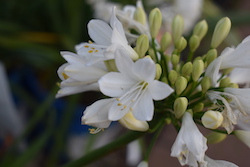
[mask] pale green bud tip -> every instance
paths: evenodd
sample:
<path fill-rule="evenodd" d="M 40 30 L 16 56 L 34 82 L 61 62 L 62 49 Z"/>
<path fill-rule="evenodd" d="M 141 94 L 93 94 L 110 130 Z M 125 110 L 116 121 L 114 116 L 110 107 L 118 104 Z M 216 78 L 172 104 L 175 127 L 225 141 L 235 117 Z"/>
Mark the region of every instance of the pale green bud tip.
<path fill-rule="evenodd" d="M 133 112 L 130 112 L 126 114 L 123 118 L 119 120 L 119 123 L 125 127 L 131 130 L 138 131 L 147 131 L 149 128 L 149 126 L 147 122 L 145 121 L 140 121 L 136 119 L 135 118 L 132 113 Z"/>
<path fill-rule="evenodd" d="M 236 83 L 231 83 L 227 86 L 229 87 L 234 88 L 239 88 L 239 85 Z"/>
<path fill-rule="evenodd" d="M 206 76 L 202 79 L 201 84 L 203 94 L 204 93 L 211 87 L 212 83 L 211 78 L 207 76 Z"/>
<path fill-rule="evenodd" d="M 160 64 L 156 64 L 156 74 L 155 79 L 158 80 L 161 76 L 162 72 L 162 68 L 161 68 Z"/>
<path fill-rule="evenodd" d="M 164 120 L 167 125 L 171 124 L 172 121 L 171 118 L 167 118 Z"/>
<path fill-rule="evenodd" d="M 144 57 L 146 52 L 147 52 L 147 51 L 149 47 L 149 40 L 147 35 L 143 34 L 141 35 L 137 38 L 135 51 L 137 52 L 140 58 Z"/>
<path fill-rule="evenodd" d="M 179 95 L 186 89 L 187 85 L 188 82 L 186 78 L 182 76 L 179 76 L 176 81 L 175 84 L 175 90 L 177 95 Z"/>
<path fill-rule="evenodd" d="M 119 70 L 117 69 L 116 64 L 114 59 L 113 59 L 109 60 L 104 61 L 105 65 L 109 71 L 115 71 L 115 72 Z"/>
<path fill-rule="evenodd" d="M 166 32 L 162 37 L 160 42 L 161 50 L 162 52 L 163 50 L 163 52 L 167 50 L 167 49 L 170 45 L 172 41 L 172 37 L 170 33 L 168 32 Z"/>
<path fill-rule="evenodd" d="M 220 19 L 218 23 L 216 25 L 212 38 L 211 44 L 211 48 L 217 48 L 227 36 L 231 28 L 231 22 L 229 18 L 227 17 L 223 17 L 225 18 Z"/>
<path fill-rule="evenodd" d="M 223 121 L 223 117 L 221 113 L 217 111 L 214 111 L 210 110 L 206 112 L 205 113 L 202 117 L 201 120 L 203 125 L 207 128 L 212 129 L 217 129 L 220 125 L 221 127 L 221 125 Z"/>
<path fill-rule="evenodd" d="M 206 57 L 207 67 L 216 57 L 217 59 L 217 50 L 215 49 L 211 49 L 207 52 Z"/>
<path fill-rule="evenodd" d="M 187 62 L 187 63 L 183 65 L 182 70 L 182 75 L 186 77 L 191 75 L 192 71 L 193 65 L 191 62 Z"/>
<path fill-rule="evenodd" d="M 230 78 L 228 77 L 221 79 L 220 84 L 219 86 L 222 87 L 228 87 L 228 86 L 231 82 Z"/>
<path fill-rule="evenodd" d="M 174 113 L 176 118 L 178 118 L 178 119 L 182 117 L 182 116 L 185 112 L 187 108 L 188 104 L 188 99 L 185 97 L 180 97 L 176 99 L 174 103 Z"/>
<path fill-rule="evenodd" d="M 236 137 L 244 143 L 250 148 L 250 131 L 239 130 L 235 130 L 234 133 Z"/>
<path fill-rule="evenodd" d="M 193 52 L 198 48 L 200 44 L 200 40 L 198 36 L 194 35 L 192 35 L 189 41 L 189 43 L 190 51 Z"/>
<path fill-rule="evenodd" d="M 169 73 L 168 78 L 170 82 L 172 85 L 176 82 L 178 75 L 178 74 L 175 70 L 171 70 Z"/>
<path fill-rule="evenodd" d="M 206 34 L 208 30 L 208 25 L 206 21 L 205 20 L 201 20 L 203 21 L 198 22 L 195 27 L 193 32 L 193 36 L 194 35 L 198 36 L 200 41 L 201 41 Z"/>
<path fill-rule="evenodd" d="M 156 36 L 157 36 L 161 26 L 162 22 L 162 16 L 161 11 L 157 8 L 156 8 L 152 10 L 149 15 L 149 23 L 151 36 L 154 38 L 156 38 Z"/>
<path fill-rule="evenodd" d="M 184 28 L 184 20 L 182 16 L 178 15 L 176 15 L 173 20 L 172 25 L 172 33 L 173 39 L 175 44 L 179 41 L 182 35 Z"/>
<path fill-rule="evenodd" d="M 144 25 L 146 24 L 146 15 L 144 9 L 141 7 L 137 7 L 135 12 L 134 15 L 134 20 L 135 20 Z"/>
<path fill-rule="evenodd" d="M 199 103 L 195 105 L 193 109 L 194 112 L 201 112 L 202 111 L 204 107 L 204 103 Z"/>
<path fill-rule="evenodd" d="M 198 80 L 202 73 L 204 69 L 204 64 L 203 60 L 196 60 L 195 62 L 194 60 L 193 66 L 192 77 L 193 81 L 198 81 Z"/>
<path fill-rule="evenodd" d="M 207 140 L 207 143 L 210 144 L 215 144 L 220 142 L 224 140 L 227 136 L 227 134 L 216 132 L 211 132 L 210 134 L 206 136 Z"/>
<path fill-rule="evenodd" d="M 180 59 L 180 56 L 175 54 L 174 53 L 171 57 L 171 61 L 174 66 L 175 66 L 179 63 Z"/>
<path fill-rule="evenodd" d="M 187 42 L 185 38 L 183 37 L 182 36 L 178 42 L 177 42 L 175 46 L 176 48 L 179 52 L 183 51 L 186 47 L 187 46 Z"/>

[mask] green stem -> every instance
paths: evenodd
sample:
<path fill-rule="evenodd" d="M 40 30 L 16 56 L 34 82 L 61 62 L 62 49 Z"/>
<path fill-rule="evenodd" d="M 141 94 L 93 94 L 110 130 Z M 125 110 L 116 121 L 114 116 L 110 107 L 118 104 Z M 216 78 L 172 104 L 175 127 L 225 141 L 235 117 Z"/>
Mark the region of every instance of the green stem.
<path fill-rule="evenodd" d="M 154 51 L 156 62 L 157 63 L 159 63 L 159 58 L 158 57 L 156 48 L 155 44 L 155 40 L 156 39 L 152 38 L 152 46 Z"/>
<path fill-rule="evenodd" d="M 188 57 L 187 62 L 192 61 L 194 53 L 195 52 L 189 52 L 189 53 Z"/>

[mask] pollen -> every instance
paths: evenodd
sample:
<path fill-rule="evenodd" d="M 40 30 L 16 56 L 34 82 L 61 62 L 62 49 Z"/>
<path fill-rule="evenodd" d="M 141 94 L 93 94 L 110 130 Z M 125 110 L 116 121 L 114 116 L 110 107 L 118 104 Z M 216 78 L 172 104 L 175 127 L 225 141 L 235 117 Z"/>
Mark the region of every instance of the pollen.
<path fill-rule="evenodd" d="M 92 50 L 87 51 L 90 53 L 91 53 L 94 51 Z"/>
<path fill-rule="evenodd" d="M 98 50 L 95 50 L 95 52 L 98 52 Z"/>
<path fill-rule="evenodd" d="M 69 78 L 63 71 L 62 75 L 65 80 Z"/>
<path fill-rule="evenodd" d="M 122 106 L 122 103 L 119 103 L 116 105 L 121 106 Z"/>
<path fill-rule="evenodd" d="M 89 46 L 87 45 L 83 46 L 86 48 L 89 48 Z"/>

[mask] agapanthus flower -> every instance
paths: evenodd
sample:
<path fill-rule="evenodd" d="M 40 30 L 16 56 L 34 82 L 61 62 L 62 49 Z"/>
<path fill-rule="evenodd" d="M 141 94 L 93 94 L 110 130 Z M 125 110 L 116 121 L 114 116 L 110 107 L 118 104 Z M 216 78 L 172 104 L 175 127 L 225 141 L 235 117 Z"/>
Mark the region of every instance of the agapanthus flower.
<path fill-rule="evenodd" d="M 194 167 L 198 167 L 198 163 L 201 164 L 207 164 L 204 160 L 205 152 L 207 150 L 207 146 L 206 143 L 207 139 L 203 136 L 195 124 L 192 117 L 190 113 L 186 112 L 183 116 L 182 119 L 182 123 L 180 131 L 179 131 L 176 139 L 171 149 L 171 156 L 176 157 L 177 157 L 181 165 L 188 165 Z"/>
<path fill-rule="evenodd" d="M 204 158 L 207 163 L 206 165 L 200 164 L 200 167 L 238 167 L 238 166 L 230 162 L 223 160 L 216 160 L 212 159 L 207 156 L 204 157 L 206 158 Z"/>
<path fill-rule="evenodd" d="M 250 36 L 247 36 L 236 48 L 232 48 L 228 47 L 225 49 L 223 51 L 220 56 L 213 61 L 207 68 L 205 74 L 205 76 L 209 76 L 211 79 L 214 86 L 216 85 L 219 73 L 219 70 L 230 68 L 250 68 L 249 63 L 250 65 L 250 46 L 249 48 L 250 42 Z"/>
<path fill-rule="evenodd" d="M 111 72 L 102 77 L 98 82 L 100 87 L 101 92 L 107 96 L 114 97 L 116 98 L 115 102 L 112 105 L 109 112 L 109 119 L 115 121 L 120 119 L 129 112 L 132 112 L 135 118 L 142 121 L 147 121 L 151 120 L 153 116 L 154 108 L 153 100 L 161 100 L 165 98 L 171 94 L 173 90 L 168 84 L 155 80 L 156 70 L 154 61 L 150 58 L 146 58 L 140 59 L 135 62 L 124 53 L 118 50 L 116 53 L 116 57 L 115 60 L 117 68 L 120 72 Z"/>
<path fill-rule="evenodd" d="M 71 52 L 61 52 L 62 57 L 68 62 L 59 67 L 58 71 L 58 75 L 62 81 L 60 84 L 60 89 L 57 94 L 56 97 L 60 97 L 69 95 L 82 92 L 89 91 L 98 91 L 99 87 L 97 81 L 104 75 L 109 71 L 107 69 L 103 62 L 100 62 L 95 64 L 91 66 L 86 66 L 86 61 L 85 57 L 81 56 L 78 55 Z"/>

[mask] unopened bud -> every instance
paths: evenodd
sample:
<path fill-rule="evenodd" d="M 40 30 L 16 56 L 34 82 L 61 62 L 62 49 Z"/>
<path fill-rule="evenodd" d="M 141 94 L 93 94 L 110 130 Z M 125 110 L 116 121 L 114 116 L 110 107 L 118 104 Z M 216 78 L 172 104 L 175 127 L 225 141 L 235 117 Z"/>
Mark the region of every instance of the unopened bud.
<path fill-rule="evenodd" d="M 133 112 L 128 112 L 125 116 L 120 119 L 119 122 L 121 124 L 128 129 L 136 131 L 147 131 L 149 128 L 149 126 L 147 122 L 145 121 L 140 121 L 136 119 L 135 118 L 132 113 Z"/>
<path fill-rule="evenodd" d="M 224 140 L 227 136 L 227 134 L 216 132 L 212 132 L 206 136 L 207 140 L 207 143 L 210 144 L 215 144 L 220 142 Z"/>
<path fill-rule="evenodd" d="M 113 59 L 108 60 L 104 61 L 106 68 L 107 66 L 108 71 L 113 71 L 117 72 L 118 70 L 116 66 L 115 60 Z"/>
<path fill-rule="evenodd" d="M 219 86 L 222 87 L 228 87 L 228 86 L 231 82 L 230 78 L 228 77 L 221 79 L 220 84 Z"/>
<path fill-rule="evenodd" d="M 203 72 L 204 68 L 204 62 L 201 60 L 196 60 L 195 62 L 194 60 L 193 66 L 192 77 L 193 81 L 198 81 L 199 78 Z"/>
<path fill-rule="evenodd" d="M 206 34 L 208 30 L 208 25 L 206 21 L 204 20 L 203 20 L 199 22 L 195 25 L 194 29 L 193 34 L 194 35 L 198 36 L 200 41 L 201 41 Z"/>
<path fill-rule="evenodd" d="M 193 66 L 191 62 L 187 62 L 187 63 L 183 65 L 182 70 L 182 75 L 185 77 L 189 77 L 191 75 Z"/>
<path fill-rule="evenodd" d="M 156 65 L 156 72 L 155 79 L 158 80 L 161 76 L 162 72 L 162 68 L 161 68 L 160 64 L 156 64 L 155 67 Z"/>
<path fill-rule="evenodd" d="M 142 6 L 142 4 L 141 4 L 139 5 L 138 5 L 135 11 L 134 16 L 134 20 L 135 20 L 144 25 L 146 24 L 146 14 Z M 142 2 L 140 1 L 139 1 L 140 3 Z"/>
<path fill-rule="evenodd" d="M 174 113 L 176 118 L 178 119 L 182 117 L 182 116 L 185 112 L 187 108 L 188 104 L 188 99 L 185 97 L 180 97 L 176 99 L 174 103 Z"/>
<path fill-rule="evenodd" d="M 156 61 L 155 53 L 153 49 L 154 48 L 149 48 L 148 51 L 149 56 L 155 61 Z"/>
<path fill-rule="evenodd" d="M 180 56 L 179 55 L 173 54 L 171 57 L 171 64 L 172 62 L 173 66 L 176 66 L 179 62 L 180 60 Z"/>
<path fill-rule="evenodd" d="M 152 38 L 156 38 L 156 36 L 157 36 L 161 26 L 162 22 L 162 16 L 161 11 L 157 8 L 156 8 L 152 10 L 149 15 L 149 19 L 150 33 L 152 37 Z"/>
<path fill-rule="evenodd" d="M 162 37 L 160 43 L 162 53 L 163 52 L 167 50 L 167 49 L 170 45 L 172 41 L 172 37 L 170 33 L 168 32 L 166 32 Z"/>
<path fill-rule="evenodd" d="M 178 15 L 176 15 L 173 20 L 172 23 L 172 34 L 174 42 L 174 44 L 178 44 L 177 43 L 180 39 L 182 35 L 184 28 L 184 20 L 182 16 Z"/>
<path fill-rule="evenodd" d="M 212 38 L 211 43 L 211 48 L 215 48 L 214 49 L 218 47 L 227 36 L 231 28 L 231 22 L 229 18 L 227 17 L 223 17 L 225 18 L 220 19 L 216 25 Z"/>
<path fill-rule="evenodd" d="M 234 88 L 239 88 L 239 85 L 236 83 L 231 83 L 227 86 L 229 87 Z"/>
<path fill-rule="evenodd" d="M 168 117 L 164 120 L 167 125 L 171 124 L 172 122 L 172 120 Z"/>
<path fill-rule="evenodd" d="M 217 59 L 217 50 L 215 49 L 211 49 L 207 52 L 206 57 L 207 67 L 216 57 Z"/>
<path fill-rule="evenodd" d="M 207 90 L 211 87 L 212 83 L 211 78 L 207 76 L 203 77 L 203 78 L 201 82 L 202 91 L 203 93 L 207 92 Z"/>
<path fill-rule="evenodd" d="M 175 84 L 176 81 L 178 77 L 178 73 L 174 70 L 171 70 L 168 75 L 168 78 L 170 82 L 172 85 Z"/>
<path fill-rule="evenodd" d="M 234 133 L 236 137 L 249 147 L 250 147 L 250 132 L 249 131 L 241 130 L 235 130 Z"/>
<path fill-rule="evenodd" d="M 137 38 L 135 51 L 136 51 L 139 56 L 139 58 L 141 58 L 145 56 L 145 54 L 147 51 L 149 47 L 149 40 L 147 35 L 143 34 L 141 35 Z"/>
<path fill-rule="evenodd" d="M 217 111 L 214 111 L 210 110 L 206 112 L 205 113 L 202 117 L 201 120 L 203 125 L 207 128 L 212 129 L 217 129 L 220 125 L 221 127 L 221 125 L 223 121 L 223 117 L 221 113 Z"/>
<path fill-rule="evenodd" d="M 183 37 L 181 37 L 178 42 L 177 42 L 175 46 L 178 51 L 179 52 L 183 51 L 186 47 L 187 46 L 187 42 L 185 38 Z"/>
<path fill-rule="evenodd" d="M 175 90 L 177 95 L 179 95 L 186 89 L 187 85 L 187 83 L 188 83 L 186 78 L 182 76 L 179 76 L 176 81 L 175 84 Z"/>
<path fill-rule="evenodd" d="M 198 36 L 194 35 L 192 35 L 189 41 L 189 43 L 190 51 L 193 52 L 198 48 L 200 44 L 200 40 Z"/>
<path fill-rule="evenodd" d="M 193 108 L 193 111 L 196 112 L 201 112 L 202 111 L 204 107 L 204 103 L 200 103 L 196 104 Z"/>
<path fill-rule="evenodd" d="M 226 75 L 230 74 L 233 69 L 234 68 L 228 68 L 223 70 L 223 74 Z"/>
<path fill-rule="evenodd" d="M 168 84 L 168 80 L 165 76 L 161 78 L 161 81 Z"/>

